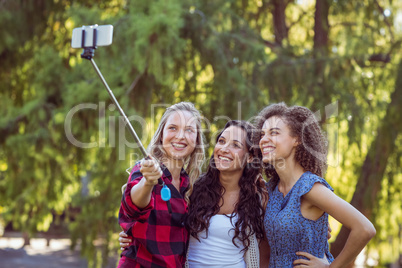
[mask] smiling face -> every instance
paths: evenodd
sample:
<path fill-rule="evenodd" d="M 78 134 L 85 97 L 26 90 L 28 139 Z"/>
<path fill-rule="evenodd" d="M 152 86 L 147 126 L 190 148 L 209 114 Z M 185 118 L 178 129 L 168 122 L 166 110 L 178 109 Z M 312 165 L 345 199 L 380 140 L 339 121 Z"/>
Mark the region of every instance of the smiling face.
<path fill-rule="evenodd" d="M 183 111 L 179 110 L 174 112 L 169 116 L 163 129 L 162 140 L 162 145 L 168 159 L 183 160 L 191 154 L 194 150 L 196 145 L 197 133 L 197 128 L 196 119 L 191 113 L 187 111 Z"/>
<path fill-rule="evenodd" d="M 246 143 L 247 134 L 242 128 L 235 126 L 230 126 L 224 130 L 218 139 L 213 152 L 214 156 L 214 160 L 216 168 L 221 172 L 225 172 L 242 171 L 245 167 L 247 160 L 251 158 Z"/>
<path fill-rule="evenodd" d="M 274 116 L 267 119 L 264 123 L 261 132 L 261 138 L 259 144 L 262 154 L 264 163 L 269 163 L 273 164 L 277 161 L 282 160 L 294 159 L 294 155 L 297 144 L 298 146 L 297 138 L 292 136 L 289 128 L 285 121 L 281 117 Z"/>

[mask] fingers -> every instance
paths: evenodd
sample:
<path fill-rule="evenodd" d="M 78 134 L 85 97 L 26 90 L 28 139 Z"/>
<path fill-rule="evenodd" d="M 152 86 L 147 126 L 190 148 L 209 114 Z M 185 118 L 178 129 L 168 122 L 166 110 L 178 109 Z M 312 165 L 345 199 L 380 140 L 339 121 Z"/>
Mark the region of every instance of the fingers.
<path fill-rule="evenodd" d="M 328 240 L 333 236 L 331 235 L 332 229 L 328 223 L 328 231 L 327 238 Z"/>
<path fill-rule="evenodd" d="M 298 259 L 294 261 L 293 264 L 295 266 L 299 267 L 308 266 L 310 261 L 305 259 Z"/>
<path fill-rule="evenodd" d="M 122 194 L 124 194 L 127 187 L 127 183 L 125 184 L 121 187 Z"/>
<path fill-rule="evenodd" d="M 143 173 L 142 171 L 150 173 L 150 174 L 155 173 L 159 173 L 159 175 L 162 175 L 160 167 L 158 163 L 154 160 L 150 159 L 151 160 L 142 159 L 141 164 L 141 172 Z"/>
<path fill-rule="evenodd" d="M 296 255 L 301 256 L 303 256 L 309 259 L 309 260 L 317 258 L 315 256 L 310 254 L 306 252 L 296 252 Z"/>
<path fill-rule="evenodd" d="M 293 262 L 294 266 L 297 267 L 329 267 L 329 264 L 325 257 L 323 258 L 318 258 L 313 255 L 306 252 L 296 252 L 296 255 L 301 256 L 303 256 L 309 259 L 298 259 Z"/>
<path fill-rule="evenodd" d="M 120 243 L 119 243 L 122 248 L 128 247 L 130 245 L 131 241 L 130 239 L 124 239 L 127 241 L 120 241 Z"/>
<path fill-rule="evenodd" d="M 302 267 L 308 267 L 311 261 L 310 262 L 310 258 L 309 260 L 303 259 L 298 259 L 293 262 L 293 264 L 294 266 L 299 268 Z M 300 256 L 303 256 L 308 257 L 305 255 L 308 255 L 313 256 L 309 254 L 304 252 L 297 252 L 296 254 Z M 297 254 L 300 253 L 302 254 Z"/>
<path fill-rule="evenodd" d="M 121 246 L 123 244 L 127 244 L 131 243 L 132 240 L 129 238 L 122 238 L 120 236 L 119 240 Z"/>
<path fill-rule="evenodd" d="M 146 180 L 147 184 L 154 185 L 158 183 L 158 179 L 163 175 L 162 171 L 159 165 L 155 160 L 151 159 L 149 160 L 143 159 L 141 162 L 141 167 L 140 171 L 143 175 Z"/>
<path fill-rule="evenodd" d="M 123 231 L 119 233 L 119 240 L 120 244 L 123 243 L 131 243 L 131 240 L 127 234 Z"/>
<path fill-rule="evenodd" d="M 124 231 L 123 231 L 119 233 L 119 239 L 120 249 L 123 250 L 128 247 L 130 246 L 130 244 L 132 241 Z"/>

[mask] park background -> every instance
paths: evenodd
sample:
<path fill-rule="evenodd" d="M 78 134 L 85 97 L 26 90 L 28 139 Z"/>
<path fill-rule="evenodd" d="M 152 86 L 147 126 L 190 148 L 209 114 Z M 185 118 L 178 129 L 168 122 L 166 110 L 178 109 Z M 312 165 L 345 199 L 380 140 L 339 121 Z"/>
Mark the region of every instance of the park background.
<path fill-rule="evenodd" d="M 401 267 L 402 237 L 402 1 L 390 0 L 190 0 L 0 0 L 0 235 L 11 233 L 23 234 L 26 242 L 38 237 L 71 239 L 71 247 L 78 249 L 86 260 L 84 266 L 103 267 L 112 258 L 114 265 L 119 253 L 117 236 L 120 229 L 117 222 L 122 186 L 128 177 L 125 171 L 140 155 L 101 82 L 88 60 L 80 58 L 81 49 L 71 49 L 72 28 L 95 24 L 110 24 L 114 26 L 113 45 L 96 49 L 94 59 L 146 146 L 165 106 L 181 101 L 191 101 L 209 121 L 206 127 L 207 152 L 210 156 L 214 134 L 223 127 L 228 118 L 249 120 L 268 104 L 283 101 L 290 105 L 304 105 L 315 111 L 329 139 L 329 167 L 325 177 L 338 195 L 350 202 L 374 223 L 378 233 L 365 249 L 360 267 Z M 331 251 L 336 255 L 346 240 L 347 230 L 332 219 Z"/>

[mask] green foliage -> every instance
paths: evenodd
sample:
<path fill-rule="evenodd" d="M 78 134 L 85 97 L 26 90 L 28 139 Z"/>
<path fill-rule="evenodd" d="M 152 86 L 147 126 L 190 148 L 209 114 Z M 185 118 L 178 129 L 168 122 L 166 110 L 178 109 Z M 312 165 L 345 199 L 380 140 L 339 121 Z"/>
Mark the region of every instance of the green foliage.
<path fill-rule="evenodd" d="M 151 117 L 151 104 L 170 104 L 180 101 L 193 101 L 211 123 L 210 132 L 206 133 L 208 142 L 226 121 L 215 116 L 248 120 L 269 103 L 283 101 L 289 104 L 304 105 L 317 111 L 330 138 L 331 154 L 327 179 L 341 197 L 351 201 L 366 156 L 389 105 L 397 74 L 397 65 L 400 61 L 402 35 L 393 22 L 402 7 L 395 1 L 330 1 L 328 39 L 323 53 L 317 53 L 315 45 L 315 1 L 289 1 L 284 12 L 287 34 L 281 43 L 276 42 L 274 20 L 278 14 L 273 1 L 163 1 L 159 0 L 141 1 L 110 0 L 106 1 L 14 1 L 9 0 L 0 2 L 0 62 L 0 221 L 11 222 L 14 228 L 30 232 L 47 231 L 55 216 L 64 216 L 62 224 L 69 227 L 74 245 L 80 242 L 83 253 L 90 261 L 90 266 L 100 266 L 109 254 L 116 254 L 118 232 L 117 215 L 121 197 L 120 188 L 126 181 L 125 169 L 136 160 L 138 151 L 125 143 L 121 136 L 130 136 L 119 124 L 118 113 L 113 108 L 108 95 L 89 62 L 80 58 L 81 51 L 70 48 L 71 30 L 82 25 L 114 24 L 114 45 L 96 50 L 95 60 L 127 115 L 145 117 L 147 125 L 146 130 L 139 122 L 132 122 L 145 144 L 149 141 L 156 119 Z M 381 188 L 372 205 L 373 218 L 378 234 L 369 246 L 369 254 L 377 257 L 382 264 L 393 261 L 401 252 L 401 169 L 401 136 L 400 132 L 384 176 L 381 180 Z M 68 138 L 66 130 L 71 128 L 72 136 L 79 142 L 96 144 L 91 148 L 78 148 Z M 324 112 L 327 106 L 337 102 L 337 112 L 331 117 Z M 92 107 L 74 112 L 78 105 L 92 104 Z M 382 15 L 381 7 L 392 11 L 389 17 Z"/>

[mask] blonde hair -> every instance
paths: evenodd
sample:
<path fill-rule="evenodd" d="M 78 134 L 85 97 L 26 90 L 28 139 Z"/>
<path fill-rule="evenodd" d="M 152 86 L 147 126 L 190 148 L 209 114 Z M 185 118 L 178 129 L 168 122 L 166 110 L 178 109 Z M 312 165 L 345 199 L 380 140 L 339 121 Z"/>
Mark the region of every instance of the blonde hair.
<path fill-rule="evenodd" d="M 162 138 L 163 130 L 169 117 L 175 112 L 180 111 L 188 111 L 194 116 L 197 128 L 197 132 L 196 145 L 194 151 L 185 159 L 184 163 L 185 170 L 189 176 L 189 188 L 185 195 L 185 199 L 188 204 L 189 202 L 189 197 L 193 190 L 193 186 L 194 182 L 198 179 L 201 173 L 201 167 L 203 163 L 205 158 L 204 145 L 204 137 L 201 131 L 201 116 L 200 112 L 196 109 L 193 103 L 187 102 L 181 102 L 171 106 L 167 108 L 162 117 L 159 124 L 157 129 L 147 149 L 149 154 L 159 161 L 163 161 L 162 160 L 166 154 L 163 148 L 162 143 Z"/>

